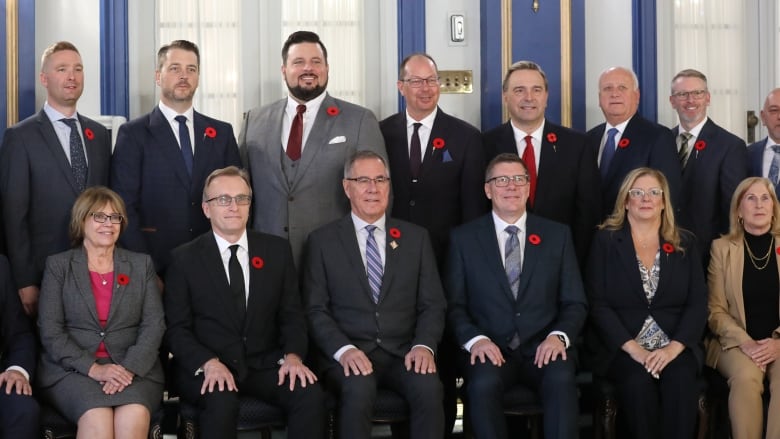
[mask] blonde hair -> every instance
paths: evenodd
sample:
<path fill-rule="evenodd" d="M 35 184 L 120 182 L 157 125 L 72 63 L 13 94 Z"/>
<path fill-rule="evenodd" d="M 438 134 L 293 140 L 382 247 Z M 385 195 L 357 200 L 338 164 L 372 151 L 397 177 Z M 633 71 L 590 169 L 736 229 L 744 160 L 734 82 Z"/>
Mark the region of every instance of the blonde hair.
<path fill-rule="evenodd" d="M 744 228 L 740 221 L 739 210 L 739 205 L 750 187 L 757 183 L 763 183 L 773 202 L 772 215 L 770 230 L 771 234 L 775 236 L 780 235 L 780 223 L 775 219 L 780 218 L 780 204 L 776 195 L 774 186 L 769 179 L 761 177 L 748 177 L 741 182 L 736 188 L 731 201 L 729 213 L 729 225 L 730 223 L 729 233 L 725 236 L 734 241 L 740 241 L 744 236 Z"/>
<path fill-rule="evenodd" d="M 670 191 L 667 179 L 661 171 L 646 167 L 640 167 L 629 172 L 624 179 L 620 187 L 613 212 L 603 223 L 598 226 L 599 229 L 618 230 L 624 227 L 626 220 L 626 206 L 628 202 L 629 192 L 637 179 L 644 176 L 649 176 L 657 179 L 663 192 L 662 198 L 663 204 L 663 209 L 661 215 L 661 220 L 660 233 L 663 240 L 672 244 L 676 251 L 685 251 L 681 244 L 680 232 L 675 222 L 673 208 L 670 199 Z"/>
<path fill-rule="evenodd" d="M 122 199 L 117 193 L 106 187 L 102 186 L 93 186 L 84 190 L 74 203 L 71 213 L 69 231 L 72 247 L 78 247 L 83 243 L 85 226 L 85 222 L 87 218 L 95 209 L 100 208 L 107 204 L 111 206 L 114 210 L 122 216 L 122 221 L 120 224 L 120 234 L 125 230 L 128 224 L 127 213 L 125 205 Z"/>

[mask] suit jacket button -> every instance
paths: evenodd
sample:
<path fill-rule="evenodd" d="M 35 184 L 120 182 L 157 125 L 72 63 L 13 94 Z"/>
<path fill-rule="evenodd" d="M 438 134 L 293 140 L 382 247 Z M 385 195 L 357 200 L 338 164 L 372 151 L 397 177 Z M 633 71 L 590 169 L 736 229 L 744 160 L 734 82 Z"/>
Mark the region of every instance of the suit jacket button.
<path fill-rule="evenodd" d="M 100 337 L 105 337 L 105 332 L 101 332 L 99 333 Z"/>
<path fill-rule="evenodd" d="M 520 314 L 519 312 L 515 314 L 515 317 L 520 317 L 521 316 L 521 312 Z"/>
<path fill-rule="evenodd" d="M 409 203 L 410 206 L 415 206 L 415 200 L 411 200 Z"/>
<path fill-rule="evenodd" d="M 380 343 L 382 342 L 380 338 L 377 338 L 376 341 L 378 344 L 382 344 Z"/>
<path fill-rule="evenodd" d="M 284 232 L 289 232 L 289 228 L 290 227 L 286 226 L 283 228 Z"/>
<path fill-rule="evenodd" d="M 292 202 L 293 200 L 294 202 L 294 196 L 289 196 L 288 199 L 288 201 Z"/>

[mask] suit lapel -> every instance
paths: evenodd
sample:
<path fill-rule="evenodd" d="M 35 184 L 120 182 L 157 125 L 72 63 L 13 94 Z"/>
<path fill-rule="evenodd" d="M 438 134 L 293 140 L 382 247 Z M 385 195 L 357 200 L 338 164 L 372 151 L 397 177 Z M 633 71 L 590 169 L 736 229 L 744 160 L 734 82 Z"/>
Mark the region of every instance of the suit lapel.
<path fill-rule="evenodd" d="M 98 143 L 94 137 L 91 141 L 85 134 L 83 137 L 85 152 L 88 162 L 87 186 L 97 183 L 94 176 L 95 174 L 94 170 L 98 168 L 101 164 L 100 158 L 102 155 L 99 149 L 103 147 L 103 143 Z M 78 114 L 77 115 L 81 126 L 84 131 L 88 128 L 88 123 L 85 118 Z"/>
<path fill-rule="evenodd" d="M 121 303 L 127 295 L 127 291 L 132 287 L 132 291 L 136 291 L 140 288 L 137 283 L 146 281 L 138 276 L 132 271 L 132 267 L 125 254 L 118 249 L 114 249 L 114 270 L 111 300 L 107 322 L 107 326 L 111 324 L 113 318 L 116 313 L 121 311 L 122 307 Z M 128 276 L 129 281 L 126 286 L 119 286 L 117 280 L 120 273 Z"/>
<path fill-rule="evenodd" d="M 244 325 L 245 328 L 249 328 L 252 320 L 256 313 L 249 311 L 257 309 L 262 306 L 263 286 L 266 284 L 265 279 L 265 274 L 268 270 L 256 269 L 253 263 L 253 258 L 263 258 L 266 254 L 265 248 L 261 240 L 251 233 L 247 233 L 248 239 L 249 267 L 249 275 L 248 296 L 246 308 L 247 310 Z"/>
<path fill-rule="evenodd" d="M 622 265 L 622 269 L 618 267 L 614 267 L 610 270 L 613 274 L 619 272 L 626 273 L 633 293 L 640 295 L 642 300 L 646 302 L 646 296 L 643 288 L 633 241 L 631 235 L 630 226 L 626 220 L 625 226 L 621 229 L 615 232 L 615 247 Z"/>
<path fill-rule="evenodd" d="M 727 269 L 729 272 L 729 277 L 731 282 L 727 290 L 728 301 L 733 300 L 737 308 L 740 320 L 743 326 L 746 324 L 746 318 L 744 304 L 742 285 L 744 266 L 744 245 L 743 241 L 733 241 L 729 240 L 728 253 L 725 259 L 729 265 Z M 780 258 L 776 258 L 777 260 L 779 272 L 780 272 Z"/>
<path fill-rule="evenodd" d="M 305 144 L 300 160 L 299 168 L 296 173 L 291 189 L 294 190 L 296 186 L 306 174 L 306 170 L 314 162 L 317 156 L 323 148 L 332 147 L 328 143 L 330 134 L 333 126 L 339 114 L 331 116 L 327 111 L 328 108 L 334 107 L 341 111 L 333 97 L 326 95 L 321 104 L 310 132 Z"/>
<path fill-rule="evenodd" d="M 421 157 L 423 158 L 420 170 L 420 175 L 424 175 L 426 171 L 431 169 L 437 165 L 434 164 L 443 162 L 443 152 L 447 147 L 449 125 L 446 114 L 439 108 L 437 108 L 437 114 L 433 123 L 430 135 L 422 153 Z M 445 143 L 443 148 L 437 149 L 432 146 L 433 142 L 437 138 L 443 139 Z"/>
<path fill-rule="evenodd" d="M 350 215 L 346 215 L 338 224 L 338 238 L 345 256 L 349 263 L 354 276 L 359 280 L 367 299 L 373 301 L 372 294 L 365 267 L 357 240 L 354 224 Z M 380 301 L 382 291 L 385 287 L 386 272 L 383 276 L 382 290 L 380 288 Z"/>
<path fill-rule="evenodd" d="M 535 217 L 531 214 L 527 214 L 526 227 L 525 233 L 526 235 L 524 243 L 520 243 L 524 248 L 521 273 L 518 290 L 518 299 L 527 290 L 530 280 L 534 272 L 537 262 L 540 258 L 541 246 L 544 246 L 544 237 L 537 222 Z M 533 244 L 529 239 L 533 234 L 541 239 L 537 244 Z"/>
<path fill-rule="evenodd" d="M 504 266 L 504 262 L 501 258 L 501 254 L 498 246 L 504 243 L 499 244 L 496 238 L 495 226 L 492 215 L 488 214 L 481 219 L 480 228 L 480 233 L 478 233 L 478 241 L 483 254 L 483 258 L 489 270 L 504 294 L 510 303 L 514 303 L 515 299 L 512 293 Z"/>
<path fill-rule="evenodd" d="M 88 264 L 86 254 L 83 247 L 73 252 L 70 263 L 72 274 L 81 298 L 87 306 L 89 313 L 95 324 L 99 326 L 99 321 L 94 296 L 93 296 Z"/>
<path fill-rule="evenodd" d="M 511 125 L 511 122 L 506 122 L 502 127 L 500 133 L 500 137 L 497 145 L 496 146 L 496 153 L 510 153 L 520 155 L 514 136 L 514 131 Z"/>
<path fill-rule="evenodd" d="M 227 316 L 235 316 L 238 312 L 232 299 L 227 275 L 224 268 L 224 264 L 214 237 L 212 233 L 208 233 L 198 238 L 200 241 L 199 252 L 200 254 L 201 268 L 213 282 L 213 288 L 205 290 L 217 295 L 225 310 Z M 239 333 L 243 331 L 243 323 L 235 318 L 229 318 Z"/>
<path fill-rule="evenodd" d="M 189 191 L 190 187 L 190 177 L 186 170 L 182 156 L 180 147 L 172 130 L 171 124 L 165 118 L 157 105 L 150 115 L 149 124 L 149 130 L 153 138 L 152 147 L 160 148 L 166 161 L 171 167 L 172 171 Z"/>
<path fill-rule="evenodd" d="M 65 176 L 75 194 L 78 195 L 79 191 L 76 185 L 71 166 L 53 126 L 52 120 L 51 122 L 43 109 L 38 114 L 39 129 L 47 147 L 53 155 L 59 167 Z"/>
<path fill-rule="evenodd" d="M 209 127 L 205 117 L 197 112 L 193 112 L 194 140 L 193 138 L 194 151 L 192 177 L 192 181 L 204 181 L 209 168 L 208 164 L 217 162 L 213 158 L 215 151 L 214 144 L 216 139 L 205 135 L 207 127 Z M 204 188 L 193 188 L 191 190 L 199 192 Z"/>

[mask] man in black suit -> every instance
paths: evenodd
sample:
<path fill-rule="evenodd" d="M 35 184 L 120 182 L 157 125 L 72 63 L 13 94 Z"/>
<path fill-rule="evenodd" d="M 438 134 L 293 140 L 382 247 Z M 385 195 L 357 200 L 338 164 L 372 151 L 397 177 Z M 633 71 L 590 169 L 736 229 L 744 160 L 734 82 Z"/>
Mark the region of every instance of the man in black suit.
<path fill-rule="evenodd" d="M 237 145 L 231 125 L 196 112 L 193 107 L 193 98 L 199 83 L 200 64 L 199 49 L 194 43 L 184 40 L 177 40 L 161 47 L 157 54 L 156 82 L 161 92 L 160 102 L 151 112 L 120 126 L 111 166 L 111 187 L 124 199 L 128 212 L 129 226 L 120 239 L 121 244 L 131 250 L 152 255 L 157 273 L 162 278 L 170 259 L 170 252 L 176 247 L 191 240 L 209 230 L 209 222 L 200 208 L 200 197 L 206 178 L 213 170 L 241 163 Z"/>
<path fill-rule="evenodd" d="M 168 327 L 166 337 L 178 366 L 175 376 L 182 398 L 201 407 L 199 425 L 204 438 L 235 438 L 240 394 L 248 394 L 282 407 L 288 416 L 288 438 L 325 438 L 324 398 L 316 377 L 303 363 L 307 350 L 306 322 L 301 305 L 301 298 L 289 243 L 281 238 L 246 229 L 252 194 L 248 173 L 232 166 L 211 173 L 206 179 L 202 207 L 213 229 L 174 251 L 166 277 L 165 308 Z"/>
<path fill-rule="evenodd" d="M 389 117 L 380 123 L 388 156 L 389 171 L 392 176 L 393 204 L 391 211 L 394 218 L 408 221 L 426 228 L 430 236 L 439 271 L 444 267 L 450 230 L 485 213 L 488 207 L 482 192 L 482 180 L 485 164 L 484 152 L 479 131 L 468 123 L 445 113 L 438 106 L 440 93 L 437 64 L 428 54 L 416 53 L 406 57 L 401 63 L 397 84 L 399 91 L 406 101 L 406 111 Z M 455 350 L 454 344 L 446 334 L 439 350 L 439 374 L 443 382 L 445 395 L 445 430 L 450 433 L 455 422 L 457 395 L 456 381 L 457 375 L 453 359 Z"/>
<path fill-rule="evenodd" d="M 537 215 L 568 225 L 572 232 L 578 260 L 582 266 L 587 256 L 590 241 L 601 214 L 598 166 L 595 157 L 586 147 L 584 134 L 545 120 L 545 112 L 548 96 L 548 83 L 546 75 L 539 65 L 530 61 L 518 61 L 509 68 L 503 80 L 503 100 L 510 115 L 509 121 L 485 133 L 483 139 L 487 152 L 487 158 L 491 159 L 501 153 L 514 153 L 521 157 L 528 166 L 531 179 L 527 210 Z"/>
<path fill-rule="evenodd" d="M 507 431 L 502 405 L 503 393 L 517 382 L 538 390 L 544 407 L 544 438 L 576 438 L 578 413 L 574 350 L 568 350 L 579 333 L 586 316 L 586 301 L 570 232 L 566 226 L 526 212 L 530 178 L 524 162 L 515 154 L 504 153 L 497 156 L 488 164 L 484 189 L 493 206 L 492 213 L 457 228 L 452 233 L 445 283 L 448 301 L 448 319 L 470 362 L 466 367 L 467 412 L 477 438 L 506 439 Z"/>
<path fill-rule="evenodd" d="M 343 186 L 351 206 L 351 214 L 310 233 L 304 287 L 308 316 L 314 340 L 319 349 L 324 376 L 339 394 L 338 426 L 340 438 L 369 438 L 371 429 L 371 416 L 378 386 L 387 387 L 403 395 L 410 408 L 410 437 L 420 439 L 442 438 L 444 431 L 444 417 L 442 405 L 442 387 L 438 377 L 434 355 L 444 327 L 445 302 L 435 261 L 427 232 L 420 226 L 386 217 L 391 182 L 384 158 L 372 151 L 358 151 L 345 164 Z"/>
<path fill-rule="evenodd" d="M 776 193 L 780 193 L 780 172 L 772 172 L 773 164 L 775 169 L 780 169 L 780 146 L 777 152 L 774 151 L 776 145 L 780 144 L 780 88 L 776 88 L 768 93 L 765 99 L 760 115 L 762 122 L 766 127 L 768 131 L 767 137 L 748 146 L 749 166 L 749 175 L 769 178 L 775 186 Z"/>
<path fill-rule="evenodd" d="M 31 374 L 35 372 L 36 362 L 36 341 L 28 318 L 23 312 L 16 290 L 13 286 L 8 262 L 4 256 L 0 256 L 0 309 L 2 332 L 2 350 L 0 350 L 4 371 L 0 375 L 0 438 L 32 438 L 41 436 L 38 422 L 39 414 L 39 407 L 33 396 L 30 382 Z"/>
<path fill-rule="evenodd" d="M 111 152 L 110 137 L 106 127 L 77 113 L 77 103 L 83 91 L 84 81 L 83 65 L 79 52 L 72 43 L 61 41 L 47 48 L 42 55 L 40 81 L 48 94 L 42 110 L 6 130 L 0 150 L 0 189 L 7 250 L 15 284 L 26 313 L 33 316 L 36 312 L 39 288 L 46 258 L 69 248 L 68 227 L 72 205 L 80 193 L 88 186 L 107 185 Z"/>
<path fill-rule="evenodd" d="M 632 70 L 621 67 L 612 67 L 603 72 L 599 79 L 599 105 L 605 117 L 606 121 L 587 132 L 587 145 L 597 157 L 601 176 L 602 204 L 602 219 L 612 213 L 620 185 L 628 172 L 638 167 L 647 166 L 661 171 L 666 177 L 669 183 L 673 205 L 677 214 L 681 212 L 681 171 L 674 137 L 669 129 L 641 117 L 637 112 L 640 96 L 636 74 Z"/>
<path fill-rule="evenodd" d="M 748 175 L 747 154 L 744 141 L 716 124 L 706 115 L 710 101 L 706 75 L 694 69 L 685 69 L 676 74 L 671 83 L 670 103 L 679 115 L 679 125 L 672 130 L 678 142 L 678 155 L 682 169 L 683 189 L 682 198 L 685 208 L 679 220 L 680 225 L 694 233 L 698 240 L 698 248 L 702 251 L 705 268 L 708 264 L 711 242 L 729 230 L 729 211 L 732 196 L 737 186 Z"/>

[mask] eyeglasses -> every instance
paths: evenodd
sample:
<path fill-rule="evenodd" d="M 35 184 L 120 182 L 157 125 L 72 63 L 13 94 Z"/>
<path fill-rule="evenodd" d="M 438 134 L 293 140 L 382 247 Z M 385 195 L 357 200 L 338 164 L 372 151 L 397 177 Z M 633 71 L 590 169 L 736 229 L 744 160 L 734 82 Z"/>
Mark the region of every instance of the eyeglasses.
<path fill-rule="evenodd" d="M 361 177 L 349 178 L 345 178 L 345 180 L 356 182 L 359 186 L 369 186 L 371 182 L 375 183 L 378 186 L 382 186 L 390 183 L 390 177 L 381 176 L 373 178 L 363 176 Z"/>
<path fill-rule="evenodd" d="M 115 213 L 113 214 L 108 214 L 101 212 L 91 212 L 90 214 L 95 222 L 100 223 L 104 223 L 109 219 L 111 224 L 121 224 L 124 218 L 123 215 Z"/>
<path fill-rule="evenodd" d="M 485 181 L 485 183 L 493 182 L 496 187 L 507 187 L 511 180 L 515 186 L 523 186 L 527 185 L 530 181 L 530 177 L 526 174 L 525 175 L 503 176 L 499 176 L 491 178 Z"/>
<path fill-rule="evenodd" d="M 439 77 L 430 77 L 428 78 L 413 78 L 402 80 L 406 83 L 412 88 L 419 88 L 426 84 L 430 87 L 437 87 L 439 84 Z"/>
<path fill-rule="evenodd" d="M 673 93 L 672 96 L 677 99 L 682 100 L 688 99 L 690 97 L 697 100 L 702 99 L 706 94 L 708 90 L 704 89 L 702 90 L 697 90 L 685 92 L 681 92 Z"/>
<path fill-rule="evenodd" d="M 627 192 L 631 198 L 640 199 L 644 198 L 646 195 L 655 198 L 660 198 L 663 194 L 663 190 L 659 188 L 652 188 L 647 190 L 639 189 L 631 189 Z"/>
<path fill-rule="evenodd" d="M 234 197 L 227 195 L 221 195 L 216 197 L 205 200 L 206 204 L 216 200 L 216 204 L 220 206 L 228 206 L 232 204 L 234 199 L 237 205 L 249 205 L 251 201 L 251 195 L 238 195 Z"/>

